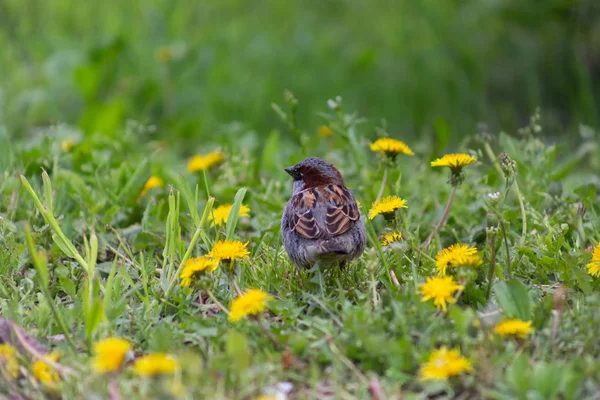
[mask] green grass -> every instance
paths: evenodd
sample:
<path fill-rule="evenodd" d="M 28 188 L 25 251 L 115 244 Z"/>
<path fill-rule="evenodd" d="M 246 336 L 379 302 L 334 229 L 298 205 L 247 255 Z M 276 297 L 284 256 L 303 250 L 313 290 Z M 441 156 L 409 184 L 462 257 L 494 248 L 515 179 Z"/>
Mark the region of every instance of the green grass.
<path fill-rule="evenodd" d="M 63 353 L 60 364 L 72 372 L 63 374 L 59 392 L 64 398 L 107 397 L 110 386 L 124 398 L 253 398 L 290 382 L 294 398 L 370 398 L 369 386 L 379 386 L 386 398 L 590 398 L 600 390 L 600 345 L 597 334 L 600 279 L 587 275 L 586 264 L 591 261 L 590 247 L 598 243 L 598 133 L 582 126 L 580 148 L 566 149 L 546 144 L 537 128 L 539 119 L 513 136 L 492 133 L 466 137 L 448 150 L 476 154 L 478 163 L 465 167 L 465 182 L 459 186 L 447 221 L 426 250 L 417 250 L 439 219 L 450 192 L 447 170 L 429 167 L 429 160 L 444 154 L 429 138 L 408 142 L 416 156 L 400 156 L 390 169 L 385 193 L 406 198 L 409 208 L 399 211 L 396 223 L 405 240 L 383 248 L 378 237 L 389 229 L 380 216 L 369 222 L 365 215 L 379 190 L 385 164 L 369 151 L 366 127 L 356 115 L 317 108 L 335 131 L 328 139 L 298 130 L 295 142 L 273 132 L 263 141 L 256 134 L 231 127 L 230 134 L 214 137 L 215 146 L 200 145 L 186 153 L 173 151 L 170 140 L 153 140 L 152 128 L 139 124 L 118 125 L 119 136 L 85 135 L 69 124 L 43 128 L 29 140 L 9 140 L 7 133 L 0 133 L 0 160 L 3 173 L 0 183 L 0 314 L 16 322 L 47 348 Z M 345 270 L 326 273 L 324 293 L 309 272 L 296 270 L 284 253 L 279 232 L 280 215 L 291 192 L 291 182 L 283 169 L 307 155 L 321 156 L 337 165 L 361 204 L 369 238 L 366 253 Z M 186 257 L 206 254 L 215 240 L 228 236 L 249 243 L 250 259 L 238 263 L 234 278 L 241 289 L 259 288 L 274 296 L 262 320 L 278 344 L 274 344 L 252 318 L 233 324 L 203 289 L 180 288 L 175 271 Z M 422 303 L 417 286 L 436 273 L 433 258 L 438 250 L 458 242 L 476 246 L 485 263 L 464 276 L 466 289 L 446 313 L 439 312 L 430 301 Z M 91 350 L 94 342 L 115 335 L 131 341 L 136 355 L 165 351 L 178 358 L 183 369 L 176 375 L 153 379 L 136 377 L 129 366 L 108 378 L 93 371 Z M 433 351 L 443 345 L 458 349 L 473 362 L 473 371 L 448 381 L 424 382 L 418 379 L 419 369 Z M 18 392 L 29 398 L 54 397 L 30 377 L 31 353 L 21 352 L 22 375 L 0 385 L 4 396 Z M 216 205 L 243 201 L 251 208 L 250 217 L 231 221 L 219 230 L 205 221 L 211 206 L 208 190 Z M 203 175 L 188 174 L 184 154 L 211 151 L 219 144 L 227 161 Z M 499 319 L 514 317 L 532 321 L 535 333 L 525 339 L 501 338 L 491 332 Z M 222 265 L 205 284 L 216 299 L 228 308 L 235 295 Z M 516 164 L 517 175 L 507 179 L 492 159 L 507 151 Z M 150 175 L 159 175 L 167 184 L 140 197 L 141 188 Z M 554 301 L 557 289 L 563 286 L 567 299 L 562 307 Z M 525 230 L 515 184 L 519 189 L 527 224 Z M 69 151 L 61 149 L 61 141 L 72 138 L 74 145 Z M 501 192 L 499 201 L 490 200 L 488 193 Z M 492 247 L 496 250 L 492 272 Z"/>

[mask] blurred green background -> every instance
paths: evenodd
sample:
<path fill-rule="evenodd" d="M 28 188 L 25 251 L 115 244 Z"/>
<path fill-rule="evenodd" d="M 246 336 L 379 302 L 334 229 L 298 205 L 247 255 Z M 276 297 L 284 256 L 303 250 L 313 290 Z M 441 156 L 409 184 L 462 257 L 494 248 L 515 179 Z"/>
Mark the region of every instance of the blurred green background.
<path fill-rule="evenodd" d="M 580 123 L 598 127 L 600 112 L 600 0 L 346 0 L 265 1 L 237 0 L 128 0 L 78 1 L 66 0 L 0 0 L 0 122 L 13 138 L 29 135 L 38 127 L 61 122 L 77 126 L 85 133 L 120 134 L 128 118 L 156 126 L 155 137 L 167 138 L 182 147 L 211 138 L 236 122 L 262 136 L 274 129 L 286 130 L 270 107 L 272 102 L 281 103 L 284 89 L 290 89 L 299 100 L 299 122 L 302 129 L 313 133 L 322 122 L 317 112 L 325 110 L 328 97 L 343 96 L 345 110 L 355 110 L 369 121 L 367 133 L 374 136 L 374 128 L 383 118 L 393 136 L 406 137 L 442 131 L 455 137 L 474 132 L 479 121 L 486 121 L 492 129 L 512 130 L 524 124 L 537 106 L 541 106 L 547 126 L 571 133 Z"/>

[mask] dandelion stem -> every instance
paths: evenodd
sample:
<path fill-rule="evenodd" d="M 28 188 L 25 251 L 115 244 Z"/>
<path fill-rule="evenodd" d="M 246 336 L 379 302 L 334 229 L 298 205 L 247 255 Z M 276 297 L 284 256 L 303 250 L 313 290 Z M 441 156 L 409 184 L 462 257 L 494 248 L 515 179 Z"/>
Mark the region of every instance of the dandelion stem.
<path fill-rule="evenodd" d="M 377 196 L 375 201 L 376 203 L 382 198 L 385 188 L 387 182 L 388 172 L 389 167 L 386 165 L 384 169 L 384 173 L 382 179 L 381 185 Z"/>
<path fill-rule="evenodd" d="M 506 231 L 503 220 L 502 222 L 501 220 L 500 225 L 504 238 L 504 242 L 506 250 L 507 258 L 507 274 L 509 278 L 512 278 L 512 270 L 510 256 L 508 239 L 506 233 Z"/>
<path fill-rule="evenodd" d="M 238 285 L 236 281 L 235 283 L 235 278 L 234 280 L 232 277 L 231 282 L 238 296 L 242 296 L 243 294 Z"/>
<path fill-rule="evenodd" d="M 216 297 L 212 292 L 211 290 L 207 289 L 206 288 L 206 292 L 211 300 L 227 315 L 229 315 L 230 312 L 229 311 Z"/>
<path fill-rule="evenodd" d="M 202 169 L 203 181 L 204 179 L 205 188 L 207 195 L 207 197 L 211 197 L 210 192 L 208 180 L 205 168 L 203 171 Z"/>
<path fill-rule="evenodd" d="M 435 263 L 436 261 L 436 260 L 424 252 L 420 247 L 413 245 L 412 244 L 412 249 L 417 252 L 424 257 L 431 261 Z"/>
<path fill-rule="evenodd" d="M 449 214 L 450 208 L 453 202 L 457 186 L 453 184 L 448 201 L 441 217 L 439 221 L 429 236 L 421 245 L 422 249 L 428 247 L 432 240 L 435 235 L 444 224 Z"/>
<path fill-rule="evenodd" d="M 486 292 L 486 299 L 490 300 L 489 299 L 494 276 L 496 256 L 496 248 L 495 241 L 496 243 L 496 238 L 494 237 L 490 242 L 491 251 L 490 264 L 489 270 L 488 273 L 488 284 Z"/>
<path fill-rule="evenodd" d="M 275 348 L 279 350 L 281 347 L 281 345 L 270 331 L 265 326 L 261 316 L 256 316 L 256 320 L 259 326 L 262 331 L 273 344 Z"/>
<path fill-rule="evenodd" d="M 527 219 L 524 204 L 523 197 L 519 189 L 518 183 L 515 178 L 514 186 L 514 190 L 519 202 L 520 209 L 522 222 L 522 237 L 526 236 L 527 230 Z M 503 172 L 492 149 L 488 142 L 484 143 L 484 148 L 489 158 L 490 158 L 496 169 L 503 176 Z"/>
<path fill-rule="evenodd" d="M 348 357 L 341 353 L 341 352 L 334 343 L 330 341 L 329 346 L 330 350 L 355 374 L 358 379 L 363 385 L 368 386 L 369 382 L 366 376 Z"/>
<path fill-rule="evenodd" d="M 184 256 L 179 265 L 175 273 L 176 274 L 168 274 L 171 276 L 169 284 L 165 293 L 165 298 L 168 299 L 174 287 L 178 277 L 179 277 L 185 265 L 185 262 L 190 258 L 203 230 L 201 227 L 198 227 L 192 238 Z M 171 270 L 171 268 L 168 269 Z"/>
<path fill-rule="evenodd" d="M 231 286 L 233 287 L 236 292 L 238 296 L 242 296 L 242 292 L 239 287 L 236 281 L 235 280 L 235 273 L 234 269 L 235 265 L 235 259 L 231 259 L 230 262 L 229 269 L 227 272 L 228 277 L 230 281 Z"/>

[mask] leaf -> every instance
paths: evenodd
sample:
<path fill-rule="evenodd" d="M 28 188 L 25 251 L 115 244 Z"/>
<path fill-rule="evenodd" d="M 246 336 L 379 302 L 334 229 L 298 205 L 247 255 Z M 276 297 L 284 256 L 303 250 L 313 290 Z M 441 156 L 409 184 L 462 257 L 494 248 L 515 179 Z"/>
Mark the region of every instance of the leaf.
<path fill-rule="evenodd" d="M 242 188 L 238 190 L 235 196 L 233 205 L 227 219 L 226 224 L 226 239 L 230 240 L 233 236 L 237 223 L 239 219 L 239 212 L 247 190 L 246 188 Z"/>
<path fill-rule="evenodd" d="M 522 354 L 515 359 L 515 360 L 507 369 L 506 375 L 508 383 L 510 383 L 514 391 L 518 393 L 527 393 L 531 385 L 531 367 L 529 364 L 529 360 L 527 354 Z"/>
<path fill-rule="evenodd" d="M 132 173 L 120 192 L 118 193 L 116 198 L 119 202 L 123 201 L 127 199 L 131 199 L 136 198 L 134 191 L 139 188 L 140 184 L 143 180 L 143 175 L 146 174 L 147 159 L 143 159 L 142 161 L 137 163 L 137 166 L 133 173 Z"/>
<path fill-rule="evenodd" d="M 591 294 L 592 290 L 591 283 L 591 277 L 582 269 L 576 265 L 573 265 L 571 269 L 580 289 L 587 295 Z"/>
<path fill-rule="evenodd" d="M 174 183 L 176 188 L 182 195 L 188 207 L 191 216 L 195 226 L 199 226 L 200 221 L 200 217 L 198 211 L 198 195 L 198 186 L 196 183 L 195 192 L 195 196 L 192 192 L 183 175 L 179 174 L 181 175 L 176 176 L 172 175 L 168 178 Z"/>
<path fill-rule="evenodd" d="M 85 287 L 84 294 L 84 303 L 85 325 L 86 338 L 90 343 L 95 330 L 104 317 L 103 310 L 103 303 L 99 296 L 100 286 L 98 280 L 94 280 L 90 286 L 89 278 L 86 278 L 84 282 Z"/>
<path fill-rule="evenodd" d="M 557 363 L 538 362 L 533 369 L 532 381 L 536 392 L 540 394 L 542 399 L 555 399 L 561 386 L 561 382 L 564 369 L 564 366 Z"/>
<path fill-rule="evenodd" d="M 74 300 L 76 297 L 76 288 L 75 284 L 72 279 L 61 277 L 59 279 L 60 286 L 64 292 L 71 296 Z"/>
<path fill-rule="evenodd" d="M 66 256 L 71 258 L 75 258 L 75 257 L 68 245 L 67 245 L 61 237 L 55 234 L 52 234 L 52 238 L 55 243 Z"/>
<path fill-rule="evenodd" d="M 53 212 L 53 190 L 51 181 L 49 176 L 47 172 L 44 170 L 42 174 L 43 185 L 45 205 L 47 210 L 51 213 Z"/>
<path fill-rule="evenodd" d="M 251 362 L 251 355 L 248 340 L 242 333 L 235 331 L 230 331 L 227 336 L 226 351 L 229 358 L 234 361 L 234 366 L 237 372 L 241 372 L 249 367 Z"/>
<path fill-rule="evenodd" d="M 35 250 L 35 245 L 31 234 L 31 230 L 29 224 L 25 224 L 25 230 L 26 240 L 31 257 L 32 261 L 37 272 L 40 286 L 44 289 L 47 289 L 49 286 L 49 275 L 47 263 L 47 257 L 43 252 L 39 252 Z"/>
<path fill-rule="evenodd" d="M 504 282 L 499 282 L 494 285 L 494 290 L 498 303 L 502 309 L 509 318 L 518 318 L 524 321 L 529 321 L 532 317 L 532 301 L 526 288 L 520 281 L 514 280 Z"/>

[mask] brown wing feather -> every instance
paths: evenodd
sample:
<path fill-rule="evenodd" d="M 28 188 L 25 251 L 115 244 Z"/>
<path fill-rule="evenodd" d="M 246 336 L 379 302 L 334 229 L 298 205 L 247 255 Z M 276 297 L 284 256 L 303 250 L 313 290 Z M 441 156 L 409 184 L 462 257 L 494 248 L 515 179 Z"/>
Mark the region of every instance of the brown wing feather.
<path fill-rule="evenodd" d="M 325 229 L 330 236 L 337 236 L 342 234 L 349 230 L 360 217 L 360 214 L 356 203 L 348 189 L 344 187 L 336 185 L 328 185 L 326 189 L 329 194 L 329 203 L 328 201 L 325 222 Z"/>
<path fill-rule="evenodd" d="M 315 219 L 311 210 L 307 210 L 303 213 L 296 213 L 292 215 L 291 220 L 293 226 L 289 227 L 299 235 L 308 239 L 318 239 L 321 235 L 321 230 L 318 225 Z"/>
<path fill-rule="evenodd" d="M 292 197 L 291 202 L 292 210 L 298 210 L 290 215 L 289 224 L 290 229 L 306 239 L 328 239 L 344 233 L 349 230 L 360 217 L 359 211 L 355 201 L 349 190 L 342 186 L 336 185 L 325 185 L 305 190 Z M 321 201 L 325 209 L 324 221 L 317 222 L 313 211 L 318 204 L 316 203 Z"/>
<path fill-rule="evenodd" d="M 303 191 L 292 197 L 291 201 L 292 209 L 299 210 L 290 216 L 290 229 L 306 239 L 316 239 L 321 237 L 322 231 L 316 221 L 312 210 L 314 207 L 319 195 L 317 191 L 311 189 Z"/>

